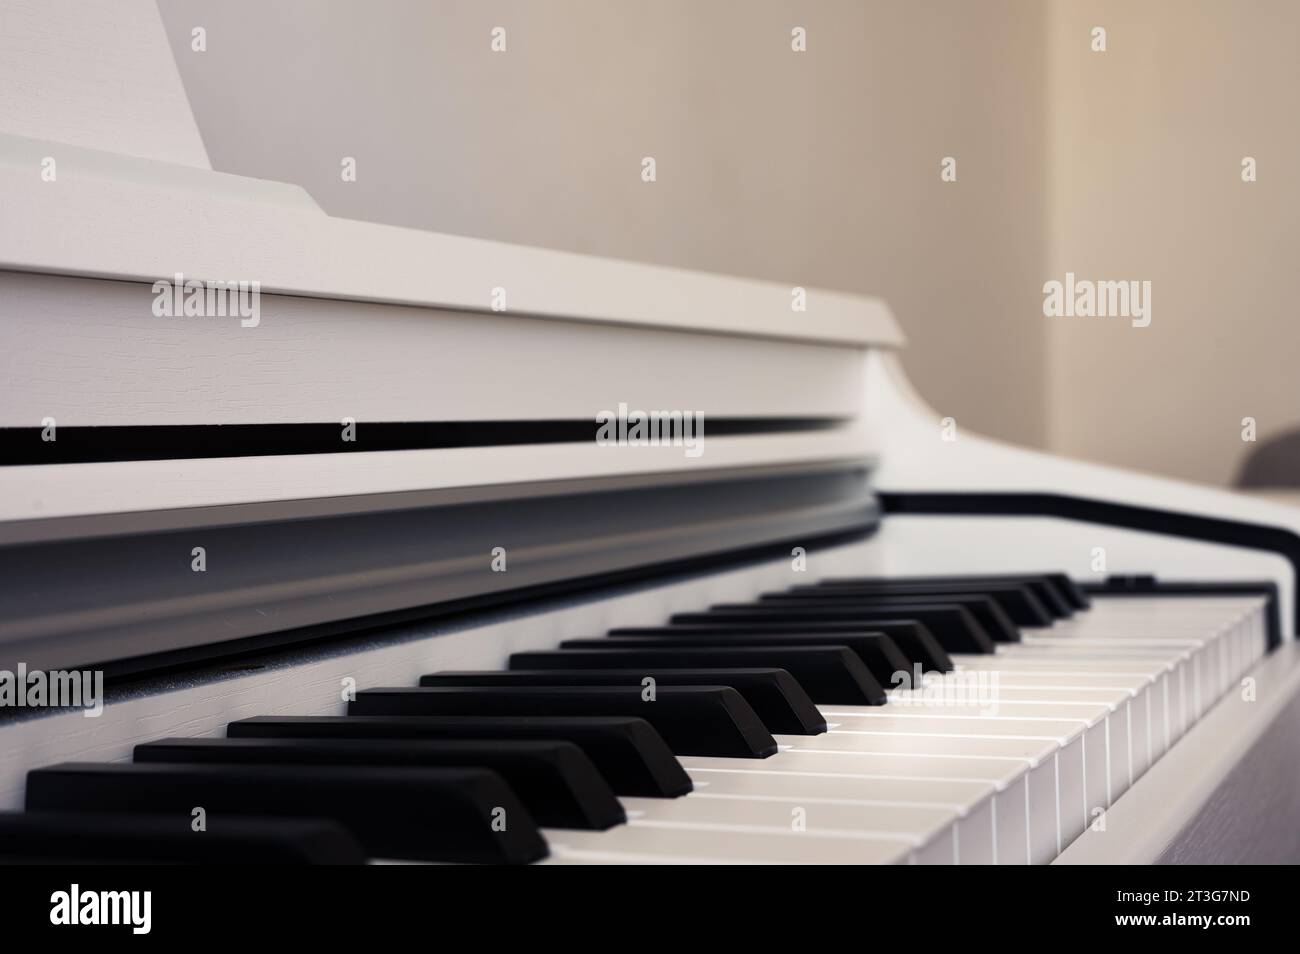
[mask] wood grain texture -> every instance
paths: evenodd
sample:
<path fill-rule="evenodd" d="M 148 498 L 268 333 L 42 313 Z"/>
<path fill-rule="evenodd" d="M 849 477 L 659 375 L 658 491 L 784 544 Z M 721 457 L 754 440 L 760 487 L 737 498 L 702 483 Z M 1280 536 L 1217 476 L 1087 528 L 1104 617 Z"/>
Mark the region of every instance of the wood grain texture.
<path fill-rule="evenodd" d="M 1300 864 L 1300 762 L 1300 696 L 1295 697 L 1211 795 L 1200 813 L 1185 826 L 1158 860 L 1159 864 Z"/>
<path fill-rule="evenodd" d="M 632 409 L 694 410 L 712 417 L 853 417 L 858 409 L 862 387 L 862 359 L 854 348 L 560 321 L 541 322 L 510 314 L 481 314 L 262 294 L 258 326 L 242 327 L 239 317 L 156 317 L 151 310 L 155 297 L 149 285 L 0 272 L 0 427 L 35 426 L 50 415 L 62 426 L 187 424 L 334 423 L 349 415 L 358 421 L 593 420 L 598 412 L 625 402 Z"/>

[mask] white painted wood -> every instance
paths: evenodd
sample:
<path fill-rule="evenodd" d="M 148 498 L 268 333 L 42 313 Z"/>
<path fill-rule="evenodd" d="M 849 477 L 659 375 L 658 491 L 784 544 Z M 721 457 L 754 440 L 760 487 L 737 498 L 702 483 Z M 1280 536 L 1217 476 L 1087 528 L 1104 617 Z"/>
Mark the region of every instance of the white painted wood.
<path fill-rule="evenodd" d="M 318 500 L 333 514 L 375 509 L 375 495 L 640 474 L 696 476 L 712 470 L 789 464 L 808 469 L 820 463 L 854 461 L 868 467 L 870 458 L 860 432 L 849 430 L 751 437 L 705 438 L 703 455 L 692 459 L 676 447 L 630 447 L 562 444 L 338 454 L 0 467 L 0 541 L 54 537 L 6 523 L 98 514 L 150 512 L 268 502 Z M 400 509 L 406 501 L 391 498 L 382 509 Z"/>
<path fill-rule="evenodd" d="M 1234 580 L 1269 579 L 1285 584 L 1290 578 L 1290 564 L 1279 555 L 1218 544 L 1162 536 L 1158 534 L 1053 518 L 974 516 L 932 516 L 898 514 L 886 516 L 875 538 L 878 544 L 849 559 L 836 552 L 810 556 L 809 576 L 1011 573 L 1041 571 L 1050 566 L 1080 581 L 1101 581 L 1109 573 L 1157 572 L 1168 580 Z M 1108 557 L 1107 569 L 1099 572 L 1092 567 L 1093 549 L 1102 546 Z"/>
<path fill-rule="evenodd" d="M 263 296 L 261 323 L 248 329 L 232 318 L 157 318 L 148 285 L 0 271 L 0 426 L 33 428 L 52 417 L 58 426 L 331 422 L 354 418 L 362 445 L 367 421 L 589 419 L 625 403 L 631 409 L 688 411 L 704 416 L 703 454 L 689 458 L 681 448 L 548 445 L 377 453 L 9 467 L 0 469 L 0 522 L 314 498 L 333 498 L 627 474 L 695 473 L 724 468 L 871 460 L 870 434 L 855 421 L 863 383 L 860 351 L 818 343 L 564 321 L 282 296 Z M 709 421 L 720 416 L 849 418 L 847 426 L 833 431 L 710 439 Z"/>
<path fill-rule="evenodd" d="M 0 269 L 92 276 L 151 283 L 179 272 L 196 279 L 260 281 L 262 292 L 491 312 L 495 288 L 502 288 L 511 314 L 858 346 L 902 344 L 902 336 L 887 306 L 879 299 L 809 288 L 805 313 L 792 310 L 792 285 L 626 262 L 330 217 L 316 209 L 248 198 L 278 191 L 261 183 L 241 191 L 231 177 L 215 174 L 187 179 L 140 161 L 78 155 L 79 174 L 45 184 L 30 163 L 32 144 L 0 139 L 0 201 L 6 209 L 7 226 L 0 234 Z"/>
<path fill-rule="evenodd" d="M 541 322 L 510 314 L 482 314 L 263 294 L 257 327 L 242 327 L 239 318 L 155 317 L 153 292 L 144 284 L 0 272 L 0 427 L 36 427 L 48 415 L 62 426 L 185 424 L 333 423 L 348 415 L 359 421 L 589 420 L 623 402 L 633 409 L 691 410 L 711 417 L 855 417 L 860 404 L 862 363 L 857 350 L 820 344 L 565 321 Z"/>
<path fill-rule="evenodd" d="M 875 348 L 867 353 L 866 393 L 862 413 L 877 428 L 881 464 L 872 477 L 874 485 L 881 491 L 914 492 L 1028 492 L 1057 494 L 1280 527 L 1300 532 L 1300 509 L 1228 491 L 1068 459 L 1012 446 L 966 432 L 957 418 L 957 440 L 943 440 L 940 423 L 946 415 L 929 407 L 910 385 L 896 355 Z M 1275 578 L 1281 587 L 1283 628 L 1288 635 L 1293 631 L 1294 579 L 1289 567 Z M 1230 578 L 1239 578 L 1231 562 L 1224 567 Z M 1121 571 L 1111 562 L 1111 572 Z"/>
<path fill-rule="evenodd" d="M 217 172 L 208 169 L 145 157 L 114 153 L 85 147 L 11 135 L 0 131 L 0 167 L 12 167 L 17 173 L 17 183 L 24 188 L 35 188 L 22 180 L 27 169 L 39 172 L 45 157 L 56 151 L 56 178 L 50 181 L 37 177 L 41 184 L 52 188 L 60 184 L 107 182 L 118 180 L 155 189 L 163 196 L 189 191 L 204 191 L 230 200 L 317 214 L 324 214 L 305 189 L 296 185 Z"/>
<path fill-rule="evenodd" d="M 207 169 L 209 163 L 154 0 L 0 0 L 0 133 L 48 141 L 52 145 L 42 154 L 53 156 L 60 171 L 64 156 L 56 144 L 68 144 Z M 40 165 L 26 170 L 33 182 L 40 183 Z"/>

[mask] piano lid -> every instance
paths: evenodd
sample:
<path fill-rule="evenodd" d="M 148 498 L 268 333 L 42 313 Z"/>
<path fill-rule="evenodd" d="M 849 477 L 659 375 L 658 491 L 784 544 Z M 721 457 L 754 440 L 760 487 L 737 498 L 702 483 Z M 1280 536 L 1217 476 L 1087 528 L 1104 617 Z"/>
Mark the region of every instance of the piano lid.
<path fill-rule="evenodd" d="M 888 307 L 880 299 L 800 286 L 796 275 L 789 284 L 712 275 L 330 217 L 298 186 L 212 172 L 158 12 L 152 0 L 120 0 L 108 8 L 91 0 L 67 0 L 57 5 L 7 5 L 0 14 L 4 56 L 0 56 L 0 197 L 9 227 L 0 232 L 0 269 L 151 282 L 181 273 L 200 280 L 260 282 L 262 292 L 621 324 L 852 345 L 900 346 L 903 339 Z"/>
<path fill-rule="evenodd" d="M 10 226 L 0 233 L 0 269 L 153 282 L 181 273 L 191 279 L 260 282 L 261 292 L 606 323 L 857 346 L 901 347 L 904 339 L 887 305 L 878 298 L 775 282 L 716 275 L 326 216 L 301 188 L 113 153 L 14 137 L 0 125 L 0 197 Z M 41 165 L 47 156 L 56 160 L 57 180 L 42 181 Z"/>

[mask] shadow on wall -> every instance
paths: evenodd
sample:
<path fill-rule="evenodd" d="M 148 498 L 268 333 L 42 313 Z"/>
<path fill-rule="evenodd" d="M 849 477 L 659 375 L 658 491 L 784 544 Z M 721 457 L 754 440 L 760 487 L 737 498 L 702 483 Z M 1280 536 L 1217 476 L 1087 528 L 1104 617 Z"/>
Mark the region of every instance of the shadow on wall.
<path fill-rule="evenodd" d="M 1300 427 L 1284 434 L 1276 436 L 1262 443 L 1247 456 L 1235 481 L 1235 486 L 1244 489 L 1300 489 Z"/>

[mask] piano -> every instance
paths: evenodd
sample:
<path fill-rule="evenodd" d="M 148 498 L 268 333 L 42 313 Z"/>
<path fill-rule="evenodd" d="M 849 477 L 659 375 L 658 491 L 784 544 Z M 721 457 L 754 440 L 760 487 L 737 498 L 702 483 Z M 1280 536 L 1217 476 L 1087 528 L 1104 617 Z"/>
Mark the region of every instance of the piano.
<path fill-rule="evenodd" d="M 1274 862 L 1300 859 L 1300 657 L 1296 644 L 1300 520 L 1293 509 L 1230 493 L 1053 457 L 974 436 L 914 392 L 899 362 L 906 341 L 882 299 L 612 260 L 329 217 L 301 187 L 212 171 L 153 2 L 6 9 L 8 43 L 0 123 L 0 861 L 267 862 L 1061 864 Z M 109 24 L 117 43 L 93 57 L 64 56 Z"/>

